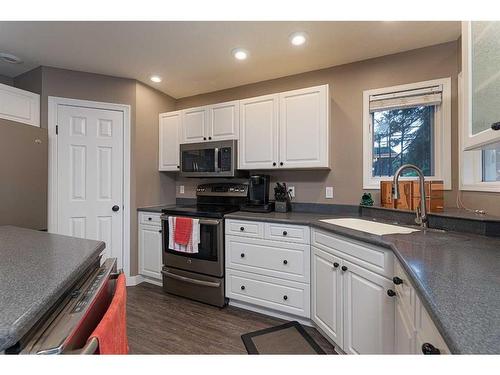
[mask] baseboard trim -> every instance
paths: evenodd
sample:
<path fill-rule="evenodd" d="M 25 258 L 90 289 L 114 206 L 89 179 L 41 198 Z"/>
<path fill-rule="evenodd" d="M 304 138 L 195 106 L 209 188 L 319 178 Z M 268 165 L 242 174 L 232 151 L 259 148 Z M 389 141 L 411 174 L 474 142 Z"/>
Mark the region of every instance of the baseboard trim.
<path fill-rule="evenodd" d="M 314 326 L 311 320 L 307 318 L 301 317 L 295 315 L 282 312 L 255 305 L 240 301 L 230 300 L 228 304 L 231 306 L 243 309 L 278 318 L 289 321 L 297 321 L 302 324 L 310 327 L 314 327 Z"/>
<path fill-rule="evenodd" d="M 160 280 L 153 279 L 149 277 L 141 275 L 137 275 L 133 276 L 130 276 L 127 280 L 126 285 L 129 286 L 135 286 L 145 282 L 159 286 L 162 286 L 162 281 Z"/>

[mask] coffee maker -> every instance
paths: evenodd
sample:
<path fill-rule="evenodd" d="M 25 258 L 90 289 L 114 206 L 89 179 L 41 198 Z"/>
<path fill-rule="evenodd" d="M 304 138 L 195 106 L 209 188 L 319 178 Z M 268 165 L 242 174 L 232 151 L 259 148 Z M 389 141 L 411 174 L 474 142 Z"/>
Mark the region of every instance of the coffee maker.
<path fill-rule="evenodd" d="M 249 179 L 248 194 L 248 198 L 246 203 L 240 206 L 240 210 L 244 211 L 253 212 L 268 212 L 273 211 L 274 207 L 274 203 L 269 201 L 270 175 L 251 175 Z"/>

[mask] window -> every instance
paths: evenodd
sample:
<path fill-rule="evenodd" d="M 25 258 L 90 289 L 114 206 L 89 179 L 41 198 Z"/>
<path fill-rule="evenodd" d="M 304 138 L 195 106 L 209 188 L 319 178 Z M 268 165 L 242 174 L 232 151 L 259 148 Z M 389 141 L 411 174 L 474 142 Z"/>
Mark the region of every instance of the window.
<path fill-rule="evenodd" d="M 500 192 L 500 143 L 491 145 L 482 150 L 476 150 L 464 151 L 464 138 L 467 131 L 466 124 L 464 119 L 468 118 L 464 104 L 467 100 L 464 94 L 464 82 L 462 72 L 459 75 L 459 114 L 460 140 L 460 174 L 460 189 L 468 191 Z"/>
<path fill-rule="evenodd" d="M 444 79 L 373 90 L 364 91 L 364 189 L 379 189 L 381 180 L 391 180 L 395 172 L 401 165 L 411 163 L 421 168 L 428 179 L 443 180 L 447 189 L 451 188 L 450 123 L 450 79 Z M 404 172 L 403 177 L 415 177 L 416 173 L 411 170 Z"/>

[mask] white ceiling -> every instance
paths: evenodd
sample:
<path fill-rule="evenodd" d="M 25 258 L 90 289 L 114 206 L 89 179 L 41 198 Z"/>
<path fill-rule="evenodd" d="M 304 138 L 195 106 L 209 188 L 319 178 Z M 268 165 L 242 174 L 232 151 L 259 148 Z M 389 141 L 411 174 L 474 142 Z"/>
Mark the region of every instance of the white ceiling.
<path fill-rule="evenodd" d="M 23 58 L 24 64 L 12 65 L 0 61 L 0 74 L 13 77 L 40 65 L 50 66 L 137 79 L 177 98 L 198 94 L 380 56 L 455 40 L 460 36 L 460 22 L 262 22 L 0 22 L 0 52 L 8 52 Z M 310 37 L 305 46 L 292 47 L 287 38 L 294 31 L 306 31 Z M 247 49 L 251 56 L 245 61 L 236 61 L 230 53 L 235 46 Z M 161 84 L 154 84 L 148 80 L 153 73 L 163 77 Z"/>

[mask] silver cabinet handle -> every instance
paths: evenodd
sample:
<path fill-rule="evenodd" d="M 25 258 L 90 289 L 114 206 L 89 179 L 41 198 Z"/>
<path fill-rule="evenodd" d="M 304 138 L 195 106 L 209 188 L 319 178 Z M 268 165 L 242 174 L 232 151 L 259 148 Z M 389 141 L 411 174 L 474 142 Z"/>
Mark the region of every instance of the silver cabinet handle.
<path fill-rule="evenodd" d="M 161 273 L 167 277 L 197 285 L 216 288 L 220 287 L 221 283 L 219 282 L 213 282 L 194 279 L 187 277 L 182 276 L 175 274 L 172 273 L 167 270 L 162 270 Z"/>

